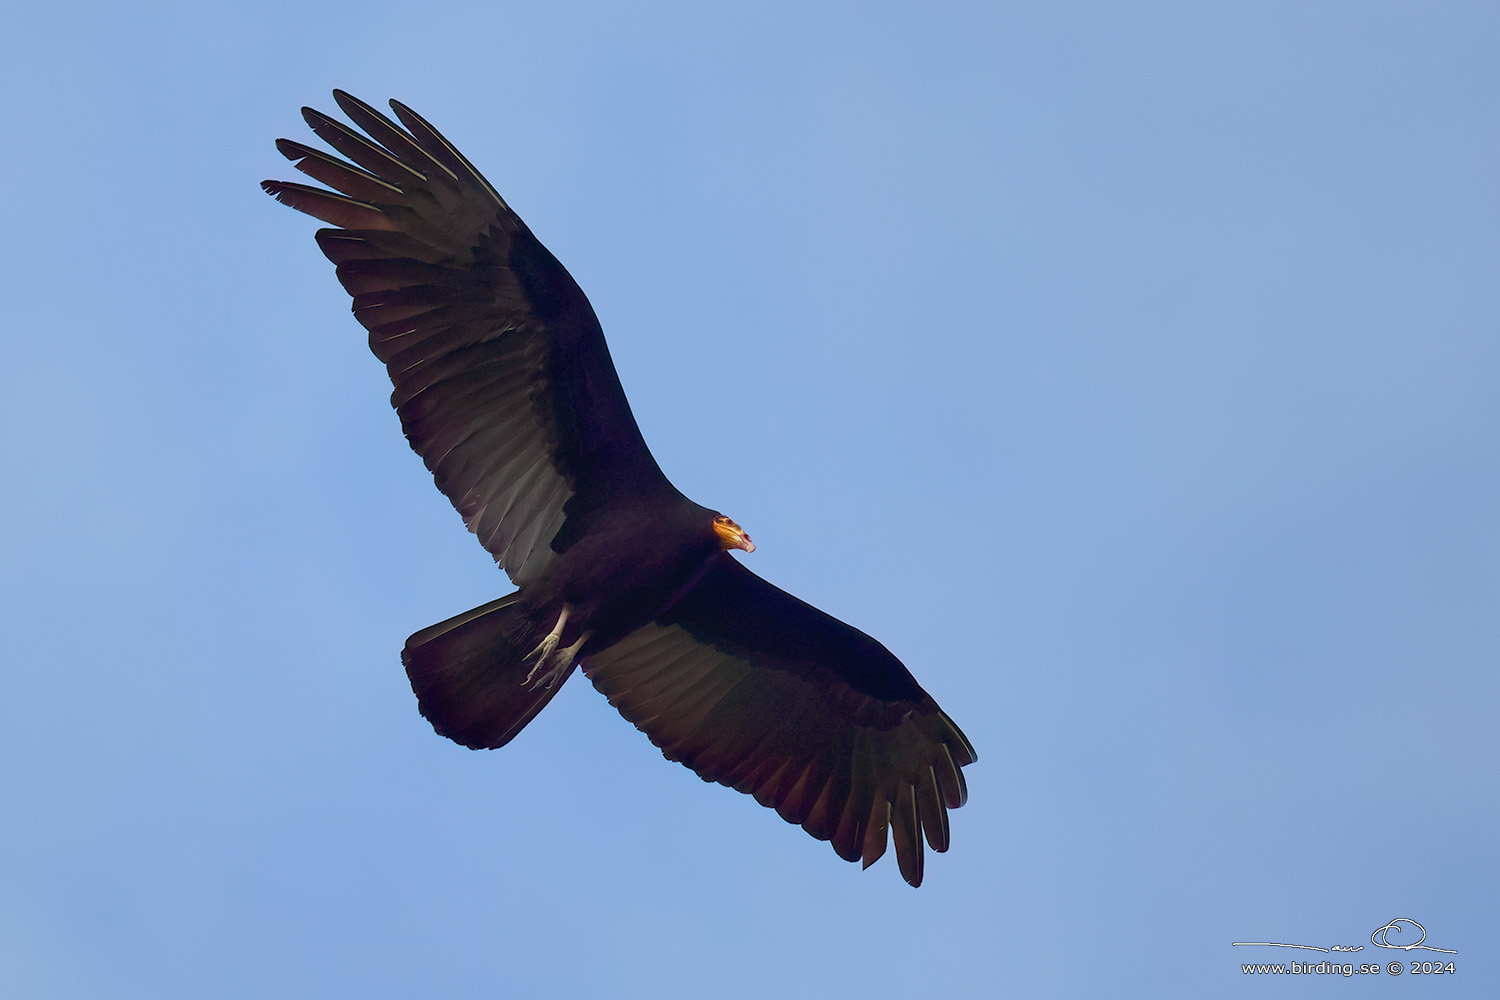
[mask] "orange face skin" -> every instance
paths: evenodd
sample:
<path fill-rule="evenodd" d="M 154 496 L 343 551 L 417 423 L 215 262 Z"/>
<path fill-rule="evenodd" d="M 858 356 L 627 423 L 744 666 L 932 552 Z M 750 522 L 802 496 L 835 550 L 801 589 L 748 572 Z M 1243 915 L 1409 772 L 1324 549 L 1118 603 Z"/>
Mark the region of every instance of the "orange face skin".
<path fill-rule="evenodd" d="M 715 533 L 719 538 L 721 549 L 725 550 L 734 549 L 740 549 L 749 553 L 755 551 L 756 546 L 745 531 L 734 521 L 723 515 L 714 518 L 713 526 Z"/>

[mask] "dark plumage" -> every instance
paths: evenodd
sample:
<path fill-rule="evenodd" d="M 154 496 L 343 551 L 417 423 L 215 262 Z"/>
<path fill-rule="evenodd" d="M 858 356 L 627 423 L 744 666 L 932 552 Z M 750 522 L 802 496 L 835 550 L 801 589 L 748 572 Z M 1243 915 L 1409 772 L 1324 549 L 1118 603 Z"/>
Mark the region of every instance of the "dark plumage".
<path fill-rule="evenodd" d="M 303 114 L 312 129 L 348 161 L 283 138 L 276 145 L 299 169 L 335 191 L 275 180 L 262 185 L 277 200 L 337 227 L 316 233 L 394 385 L 393 401 L 408 440 L 469 527 L 519 588 L 517 592 L 412 635 L 402 655 L 421 711 L 439 733 L 471 748 L 502 747 L 551 699 L 575 665 L 658 747 L 702 776 L 746 792 L 833 847 L 840 857 L 869 865 L 883 854 L 890 829 L 901 873 L 914 886 L 923 880 L 922 836 L 938 852 L 949 846 L 948 811 L 966 800 L 962 767 L 976 760 L 970 743 L 897 659 L 875 640 L 761 580 L 728 554 L 755 547 L 734 522 L 683 497 L 665 478 L 641 438 L 590 304 L 571 277 L 464 157 L 421 117 L 392 100 L 398 123 L 338 90 L 336 102 L 369 138 L 309 108 Z"/>

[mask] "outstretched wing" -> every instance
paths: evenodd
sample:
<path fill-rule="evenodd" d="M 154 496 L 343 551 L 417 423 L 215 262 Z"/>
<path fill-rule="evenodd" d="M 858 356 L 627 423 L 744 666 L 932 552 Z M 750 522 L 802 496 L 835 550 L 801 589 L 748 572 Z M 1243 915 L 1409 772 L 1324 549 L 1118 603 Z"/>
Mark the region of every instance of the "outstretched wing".
<path fill-rule="evenodd" d="M 340 90 L 333 93 L 339 105 L 365 135 L 311 109 L 302 111 L 311 129 L 347 160 L 283 138 L 277 146 L 300 170 L 335 190 L 268 180 L 262 186 L 279 201 L 339 228 L 319 230 L 317 240 L 353 299 L 354 316 L 369 330 L 372 351 L 386 364 L 394 386 L 392 399 L 409 442 L 479 540 L 520 587 L 544 573 L 553 555 L 614 497 L 673 492 L 648 451 L 627 403 L 594 312 L 577 284 L 473 166 L 426 121 L 396 101 L 390 102 L 401 125 Z"/>
<path fill-rule="evenodd" d="M 703 777 L 746 792 L 819 839 L 829 841 L 841 858 L 870 865 L 885 852 L 889 828 L 903 878 L 919 886 L 923 872 L 922 837 L 936 852 L 948 849 L 948 810 L 962 805 L 967 795 L 961 769 L 977 758 L 967 739 L 896 658 L 872 638 L 767 583 L 725 553 L 718 556 L 706 575 L 664 615 L 597 654 L 584 650 L 582 668 L 594 685 L 671 759 L 681 761 Z"/>

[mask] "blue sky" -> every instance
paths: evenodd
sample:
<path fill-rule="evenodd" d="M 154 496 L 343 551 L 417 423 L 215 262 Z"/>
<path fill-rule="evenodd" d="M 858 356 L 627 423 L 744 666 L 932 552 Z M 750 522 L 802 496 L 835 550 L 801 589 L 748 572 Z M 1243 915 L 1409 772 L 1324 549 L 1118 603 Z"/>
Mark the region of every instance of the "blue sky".
<path fill-rule="evenodd" d="M 1302 960 L 1317 953 L 1230 947 L 1233 940 L 1365 945 L 1360 962 L 1432 956 L 1372 949 L 1369 932 L 1397 916 L 1419 920 L 1460 970 L 1442 981 L 1359 988 L 1450 997 L 1495 995 L 1500 654 L 1500 128 L 1500 16 L 1491 4 L 545 4 L 272 3 L 32 6 L 10 13 L 1 54 L 8 381 L 1 399 L 8 557 L 0 562 L 7 695 L 0 704 L 6 819 L 0 830 L 0 992 L 38 998 L 533 996 L 1325 996 L 1322 976 L 1246 977 L 1240 962 Z M 266 199 L 256 182 L 293 175 L 272 140 L 310 140 L 297 108 L 332 110 L 331 88 L 408 102 L 462 147 L 592 297 L 647 442 L 675 484 L 753 533 L 755 571 L 885 641 L 964 728 L 980 753 L 948 852 L 913 892 L 887 859 L 865 873 L 747 799 L 669 763 L 580 678 L 502 752 L 470 753 L 436 736 L 418 716 L 396 654 L 408 633 L 510 590 L 401 440 L 384 379 L 304 218 Z"/>

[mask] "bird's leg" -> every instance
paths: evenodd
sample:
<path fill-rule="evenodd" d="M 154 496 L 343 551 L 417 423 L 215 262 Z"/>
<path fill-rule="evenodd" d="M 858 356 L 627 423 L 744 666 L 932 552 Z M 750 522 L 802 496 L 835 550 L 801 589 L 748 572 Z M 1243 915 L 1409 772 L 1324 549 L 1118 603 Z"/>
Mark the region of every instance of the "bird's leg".
<path fill-rule="evenodd" d="M 574 663 L 578 652 L 593 632 L 584 632 L 572 645 L 562 649 L 557 649 L 540 659 L 528 674 L 523 684 L 526 688 L 553 687 L 566 677 Z"/>
<path fill-rule="evenodd" d="M 564 604 L 553 628 L 529 654 L 523 659 L 523 663 L 536 659 L 539 667 L 553 652 L 563 633 L 569 612 L 568 606 Z M 527 677 L 528 683 L 537 670 L 533 669 L 532 673 Z"/>
<path fill-rule="evenodd" d="M 559 681 L 573 664 L 575 655 L 592 632 L 585 632 L 571 645 L 560 651 L 556 648 L 563 634 L 569 611 L 564 604 L 557 621 L 553 628 L 523 660 L 523 664 L 535 661 L 523 684 L 529 688 L 540 686 L 551 687 Z"/>

